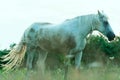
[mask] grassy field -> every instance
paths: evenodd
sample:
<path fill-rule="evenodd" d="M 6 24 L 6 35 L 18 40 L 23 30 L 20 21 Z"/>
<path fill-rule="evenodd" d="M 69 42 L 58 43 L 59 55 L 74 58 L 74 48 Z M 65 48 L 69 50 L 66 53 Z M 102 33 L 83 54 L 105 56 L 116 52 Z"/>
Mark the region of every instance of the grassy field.
<path fill-rule="evenodd" d="M 81 71 L 76 71 L 72 69 L 69 69 L 68 78 L 68 80 L 120 80 L 120 68 L 116 67 L 111 67 L 107 68 L 109 67 L 105 67 L 103 68 L 99 68 L 83 69 L 79 70 Z M 43 77 L 39 71 L 37 72 L 33 71 L 29 72 L 29 75 L 28 75 L 26 70 L 24 69 L 20 69 L 22 70 L 18 70 L 10 72 L 4 73 L 0 73 L 0 80 L 64 80 L 64 71 L 60 69 L 54 70 L 50 71 L 52 70 L 47 70 L 46 69 L 45 74 Z"/>

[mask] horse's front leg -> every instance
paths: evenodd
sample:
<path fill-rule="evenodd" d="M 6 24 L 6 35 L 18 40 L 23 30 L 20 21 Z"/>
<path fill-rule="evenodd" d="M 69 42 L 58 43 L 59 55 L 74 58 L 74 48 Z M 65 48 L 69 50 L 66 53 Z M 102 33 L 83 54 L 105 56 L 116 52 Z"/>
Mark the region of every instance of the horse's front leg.
<path fill-rule="evenodd" d="M 78 69 L 79 69 L 79 68 L 81 64 L 82 54 L 82 49 L 80 52 L 76 53 L 75 58 L 75 68 Z"/>

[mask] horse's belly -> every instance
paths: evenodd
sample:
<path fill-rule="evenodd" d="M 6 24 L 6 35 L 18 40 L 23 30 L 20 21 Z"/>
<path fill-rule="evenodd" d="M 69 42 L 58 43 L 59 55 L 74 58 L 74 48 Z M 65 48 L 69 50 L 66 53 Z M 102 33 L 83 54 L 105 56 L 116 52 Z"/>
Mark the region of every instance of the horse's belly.
<path fill-rule="evenodd" d="M 49 41 L 43 40 L 45 41 L 40 41 L 39 45 L 41 49 L 42 49 L 48 52 L 59 53 L 67 53 L 68 51 L 69 50 L 75 47 L 75 44 L 72 42 L 68 43 L 70 42 L 64 42 L 62 43 L 58 41 Z"/>

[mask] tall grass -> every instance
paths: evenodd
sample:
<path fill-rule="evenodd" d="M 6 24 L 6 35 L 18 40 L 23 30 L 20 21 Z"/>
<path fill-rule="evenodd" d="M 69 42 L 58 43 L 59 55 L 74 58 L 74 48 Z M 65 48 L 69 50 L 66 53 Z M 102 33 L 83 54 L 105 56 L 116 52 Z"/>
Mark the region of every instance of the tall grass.
<path fill-rule="evenodd" d="M 116 67 L 105 67 L 101 68 L 91 68 L 87 69 L 89 68 L 82 69 L 79 71 L 77 71 L 71 68 L 69 70 L 68 76 L 68 80 L 120 80 L 120 68 Z M 0 80 L 64 80 L 64 71 L 60 69 L 54 70 L 46 70 L 45 75 L 43 75 L 39 72 L 41 71 L 30 71 L 28 76 L 27 70 L 23 69 L 22 70 L 18 70 L 11 72 L 4 73 L 0 73 Z"/>

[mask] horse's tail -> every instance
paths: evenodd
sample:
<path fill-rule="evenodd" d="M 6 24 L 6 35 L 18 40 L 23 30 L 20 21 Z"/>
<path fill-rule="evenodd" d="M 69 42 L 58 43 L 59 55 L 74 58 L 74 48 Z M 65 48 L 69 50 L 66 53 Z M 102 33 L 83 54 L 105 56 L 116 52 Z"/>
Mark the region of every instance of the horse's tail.
<path fill-rule="evenodd" d="M 4 61 L 7 63 L 3 64 L 2 63 L 3 70 L 7 71 L 13 69 L 14 69 L 19 66 L 20 66 L 21 63 L 25 55 L 25 54 L 27 47 L 25 42 L 22 41 L 12 49 L 8 54 L 3 56 L 2 59 L 3 63 Z"/>

